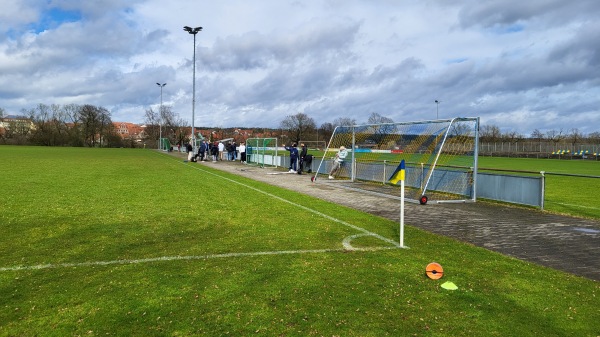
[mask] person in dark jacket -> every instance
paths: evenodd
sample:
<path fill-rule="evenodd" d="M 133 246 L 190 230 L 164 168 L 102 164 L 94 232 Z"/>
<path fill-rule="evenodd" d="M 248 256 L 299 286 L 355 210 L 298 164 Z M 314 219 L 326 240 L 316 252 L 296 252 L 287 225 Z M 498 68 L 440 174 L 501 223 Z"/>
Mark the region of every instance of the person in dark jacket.
<path fill-rule="evenodd" d="M 215 162 L 217 161 L 219 153 L 219 147 L 218 145 L 219 143 L 215 141 L 212 145 L 211 149 L 212 157 L 212 161 Z"/>
<path fill-rule="evenodd" d="M 191 143 L 187 143 L 186 146 L 186 150 L 188 154 L 188 161 L 195 161 L 195 157 L 193 153 L 193 148 Z"/>
<path fill-rule="evenodd" d="M 205 156 L 207 149 L 207 143 L 204 139 L 200 145 L 198 151 L 198 153 L 199 161 L 203 161 L 205 160 Z"/>
<path fill-rule="evenodd" d="M 297 167 L 298 153 L 297 144 L 293 143 L 291 147 L 285 147 L 286 150 L 290 152 L 290 163 L 289 172 L 292 173 L 297 173 Z"/>
<path fill-rule="evenodd" d="M 304 167 L 305 161 L 307 154 L 307 150 L 308 150 L 305 144 L 303 143 L 301 143 L 301 148 L 299 156 L 299 168 L 297 172 L 298 174 L 302 174 L 303 170 L 304 172 Z"/>

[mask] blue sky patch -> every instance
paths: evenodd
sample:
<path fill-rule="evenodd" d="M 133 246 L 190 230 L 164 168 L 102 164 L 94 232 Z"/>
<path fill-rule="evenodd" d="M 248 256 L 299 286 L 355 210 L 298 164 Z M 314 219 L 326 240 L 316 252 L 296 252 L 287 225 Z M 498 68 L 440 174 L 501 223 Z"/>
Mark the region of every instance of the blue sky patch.
<path fill-rule="evenodd" d="M 456 58 L 448 59 L 446 60 L 446 64 L 453 64 L 460 63 L 464 62 L 468 60 L 468 58 L 464 57 L 459 57 L 461 58 Z"/>
<path fill-rule="evenodd" d="M 525 25 L 516 23 L 515 24 L 509 25 L 498 26 L 491 29 L 491 32 L 498 35 L 512 34 L 521 32 L 525 30 Z"/>
<path fill-rule="evenodd" d="M 36 23 L 32 23 L 32 29 L 37 33 L 50 29 L 56 28 L 66 22 L 75 22 L 81 20 L 81 16 L 80 12 L 76 11 L 68 11 L 62 10 L 58 8 L 50 8 L 50 9 L 42 13 L 40 20 Z"/>

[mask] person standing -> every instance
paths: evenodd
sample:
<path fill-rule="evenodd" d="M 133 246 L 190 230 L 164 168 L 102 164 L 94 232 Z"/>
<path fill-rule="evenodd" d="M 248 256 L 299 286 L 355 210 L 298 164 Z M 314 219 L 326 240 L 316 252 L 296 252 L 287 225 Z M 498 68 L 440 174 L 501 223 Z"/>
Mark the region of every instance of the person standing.
<path fill-rule="evenodd" d="M 223 142 L 219 142 L 218 145 L 218 160 L 223 161 L 223 157 L 225 148 L 225 144 L 224 146 Z"/>
<path fill-rule="evenodd" d="M 230 142 L 228 142 L 225 148 L 227 152 L 227 159 L 228 161 L 232 161 L 233 159 L 233 144 Z"/>
<path fill-rule="evenodd" d="M 199 161 L 203 161 L 205 160 L 205 156 L 207 149 L 207 144 L 206 140 L 203 140 L 199 147 L 198 153 L 199 159 Z"/>
<path fill-rule="evenodd" d="M 297 165 L 298 153 L 297 144 L 293 143 L 291 147 L 285 147 L 286 150 L 290 152 L 290 163 L 289 172 L 292 173 L 297 173 Z"/>
<path fill-rule="evenodd" d="M 217 141 L 213 142 L 211 149 L 212 158 L 212 162 L 216 162 L 218 158 L 219 151 L 218 147 L 218 143 L 216 142 Z"/>
<path fill-rule="evenodd" d="M 346 158 L 348 153 L 347 152 L 346 148 L 343 146 L 341 146 L 335 156 L 333 164 L 329 174 L 329 179 L 334 179 L 334 174 L 336 174 L 343 164 L 345 159 Z"/>
<path fill-rule="evenodd" d="M 186 146 L 186 150 L 188 154 L 188 161 L 192 161 L 193 157 L 194 157 L 192 144 L 191 143 L 187 143 Z"/>
<path fill-rule="evenodd" d="M 239 147 L 240 159 L 241 163 L 246 163 L 246 147 L 244 142 L 242 142 Z"/>
<path fill-rule="evenodd" d="M 307 154 L 307 148 L 305 144 L 303 143 L 300 144 L 301 148 L 299 156 L 299 168 L 297 173 L 301 175 L 304 169 L 304 165 Z"/>

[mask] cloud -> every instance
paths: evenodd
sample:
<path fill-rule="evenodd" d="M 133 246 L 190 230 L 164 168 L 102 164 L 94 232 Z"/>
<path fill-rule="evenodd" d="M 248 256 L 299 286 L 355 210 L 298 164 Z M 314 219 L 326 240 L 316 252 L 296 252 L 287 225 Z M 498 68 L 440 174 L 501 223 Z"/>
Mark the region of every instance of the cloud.
<path fill-rule="evenodd" d="M 395 1 L 309 0 L 251 2 L 235 0 L 225 2 L 136 0 L 81 1 L 73 0 L 30 1 L 5 0 L 0 20 L 0 87 L 0 106 L 13 114 L 37 104 L 93 104 L 108 108 L 115 120 L 142 123 L 147 107 L 157 108 L 161 93 L 155 82 L 168 83 L 163 92 L 164 102 L 183 118 L 191 122 L 193 38 L 182 30 L 183 25 L 204 26 L 196 42 L 196 125 L 277 127 L 285 115 L 306 112 L 320 124 L 345 116 L 364 123 L 373 111 L 399 121 L 434 119 L 438 108 L 440 117 L 481 116 L 483 122 L 497 123 L 500 127 L 528 134 L 532 129 L 577 128 L 584 132 L 598 132 L 594 115 L 598 106 L 600 58 L 596 41 L 600 28 L 596 20 L 600 12 L 600 3 L 589 0 L 568 3 L 556 0 L 542 1 L 470 1 L 457 3 L 435 0 L 399 4 Z"/>

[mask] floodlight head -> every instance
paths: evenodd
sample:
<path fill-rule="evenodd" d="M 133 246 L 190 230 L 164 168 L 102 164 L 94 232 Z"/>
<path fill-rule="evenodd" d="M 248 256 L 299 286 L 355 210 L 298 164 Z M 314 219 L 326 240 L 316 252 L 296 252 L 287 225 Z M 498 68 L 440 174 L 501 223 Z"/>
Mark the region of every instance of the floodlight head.
<path fill-rule="evenodd" d="M 198 27 L 192 28 L 188 26 L 184 26 L 183 29 L 189 33 L 195 35 L 202 30 L 202 27 Z"/>
<path fill-rule="evenodd" d="M 438 103 L 439 103 L 439 100 L 436 100 L 433 102 Z"/>
<path fill-rule="evenodd" d="M 160 86 L 161 86 L 161 84 L 157 82 L 156 84 Z"/>

